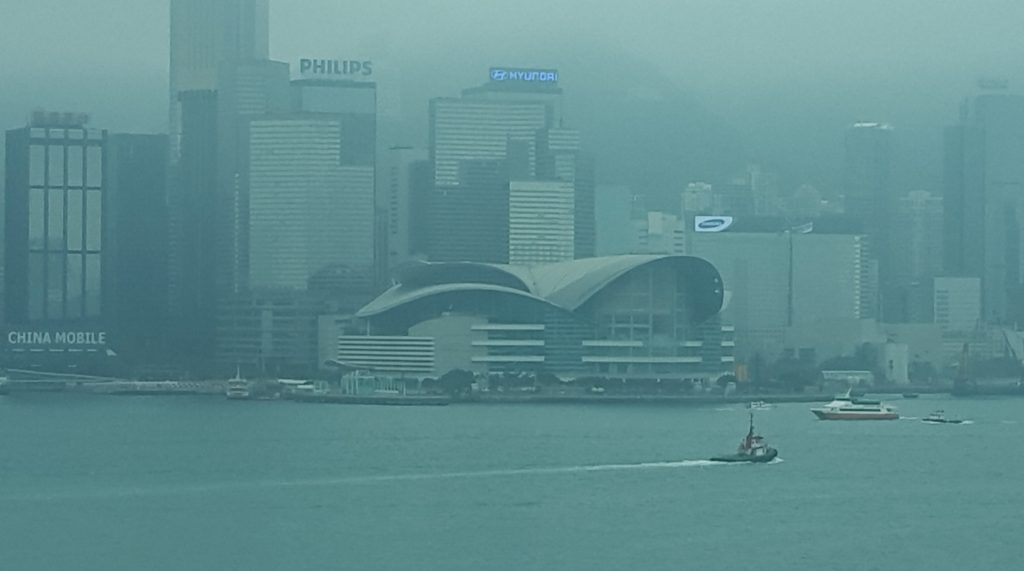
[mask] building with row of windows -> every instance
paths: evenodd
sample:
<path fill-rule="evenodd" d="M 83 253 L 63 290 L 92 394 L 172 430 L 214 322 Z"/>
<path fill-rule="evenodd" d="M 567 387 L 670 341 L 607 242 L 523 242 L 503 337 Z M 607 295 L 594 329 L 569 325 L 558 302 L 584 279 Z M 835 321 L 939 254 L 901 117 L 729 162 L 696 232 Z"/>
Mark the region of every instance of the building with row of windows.
<path fill-rule="evenodd" d="M 489 83 L 462 91 L 461 97 L 438 98 L 430 101 L 429 152 L 432 180 L 424 205 L 423 256 L 434 261 L 470 261 L 492 263 L 541 264 L 587 257 L 595 254 L 593 162 L 582 152 L 580 132 L 564 127 L 562 91 L 557 82 L 557 72 L 547 72 L 548 81 L 519 81 L 504 69 L 493 69 Z"/>
<path fill-rule="evenodd" d="M 128 360 L 138 362 L 158 356 L 163 347 L 162 325 L 166 303 L 166 242 L 165 175 L 167 136 L 108 134 L 105 130 L 89 127 L 87 114 L 34 112 L 28 126 L 6 132 L 3 300 L 4 356 L 8 366 L 51 368 L 72 364 L 71 354 L 88 353 L 105 357 L 120 353 Z M 108 367 L 110 363 L 88 363 L 84 368 Z M 73 340 L 93 340 L 83 345 Z"/>
<path fill-rule="evenodd" d="M 322 327 L 320 359 L 384 373 L 417 376 L 439 375 L 456 368 L 480 373 L 545 371 L 564 376 L 598 376 L 634 379 L 679 378 L 708 379 L 734 370 L 732 327 L 723 327 L 716 318 L 723 302 L 723 284 L 714 266 L 699 258 L 681 256 L 616 256 L 528 266 L 469 263 L 409 263 L 397 272 L 396 285 L 357 312 L 357 323 Z"/>

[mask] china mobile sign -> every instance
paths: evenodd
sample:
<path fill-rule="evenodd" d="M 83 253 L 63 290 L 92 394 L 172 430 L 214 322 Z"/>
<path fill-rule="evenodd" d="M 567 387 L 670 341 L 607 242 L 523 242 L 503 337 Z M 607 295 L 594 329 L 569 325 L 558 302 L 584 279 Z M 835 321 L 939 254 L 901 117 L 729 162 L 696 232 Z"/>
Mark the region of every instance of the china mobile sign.
<path fill-rule="evenodd" d="M 734 220 L 732 216 L 696 216 L 694 219 L 694 232 L 721 232 L 726 230 L 732 225 Z"/>
<path fill-rule="evenodd" d="M 492 82 L 503 83 L 557 83 L 559 76 L 558 70 L 544 69 L 502 68 L 490 68 L 490 78 Z"/>
<path fill-rule="evenodd" d="M 98 349 L 106 347 L 108 334 L 104 331 L 58 330 L 9 330 L 6 335 L 6 340 L 8 347 L 16 349 L 60 349 L 67 348 L 90 349 Z"/>

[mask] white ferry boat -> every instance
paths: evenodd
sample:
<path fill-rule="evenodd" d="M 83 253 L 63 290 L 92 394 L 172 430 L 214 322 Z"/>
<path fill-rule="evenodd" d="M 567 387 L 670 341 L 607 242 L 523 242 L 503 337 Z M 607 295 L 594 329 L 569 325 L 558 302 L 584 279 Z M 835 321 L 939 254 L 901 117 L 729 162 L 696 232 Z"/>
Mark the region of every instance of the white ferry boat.
<path fill-rule="evenodd" d="M 823 406 L 811 410 L 820 420 L 894 420 L 900 418 L 896 408 L 880 401 L 852 397 L 848 390 L 845 394 L 836 396 L 833 401 Z"/>
<path fill-rule="evenodd" d="M 240 376 L 240 371 L 236 370 L 236 376 L 233 378 L 228 380 L 226 390 L 226 397 L 229 399 L 234 399 L 241 400 L 250 398 L 251 394 L 250 389 L 249 382 Z"/>

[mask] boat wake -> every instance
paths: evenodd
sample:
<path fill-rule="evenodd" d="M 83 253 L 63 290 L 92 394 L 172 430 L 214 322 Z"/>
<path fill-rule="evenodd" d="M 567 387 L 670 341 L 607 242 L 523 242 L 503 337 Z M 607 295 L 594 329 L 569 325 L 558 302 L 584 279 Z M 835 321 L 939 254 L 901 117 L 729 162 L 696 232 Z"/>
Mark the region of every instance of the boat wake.
<path fill-rule="evenodd" d="M 671 469 L 716 466 L 723 463 L 707 460 L 684 460 L 680 461 L 651 462 L 626 464 L 605 464 L 551 467 L 450 472 L 402 474 L 371 476 L 361 476 L 319 480 L 313 480 L 279 483 L 284 486 L 305 486 L 407 481 L 483 478 L 538 475 L 551 475 L 598 472 L 644 470 Z"/>
<path fill-rule="evenodd" d="M 403 474 L 353 476 L 314 479 L 225 482 L 179 486 L 125 487 L 103 489 L 33 493 L 21 495 L 0 494 L 0 505 L 4 502 L 90 500 L 190 495 L 210 493 L 289 488 L 308 488 L 380 483 L 508 477 L 544 475 L 560 475 L 604 472 L 662 470 L 724 466 L 733 464 L 708 460 L 683 460 L 679 461 L 650 462 L 622 464 L 605 464 L 468 471 L 411 473 Z M 781 463 L 782 459 L 776 458 L 767 464 Z"/>

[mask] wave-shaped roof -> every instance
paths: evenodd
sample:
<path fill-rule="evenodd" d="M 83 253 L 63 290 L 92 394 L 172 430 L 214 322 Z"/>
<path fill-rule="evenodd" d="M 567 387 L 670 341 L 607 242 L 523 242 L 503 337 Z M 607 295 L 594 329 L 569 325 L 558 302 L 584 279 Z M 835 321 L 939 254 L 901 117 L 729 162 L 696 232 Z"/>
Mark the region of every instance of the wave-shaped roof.
<path fill-rule="evenodd" d="M 496 291 L 532 298 L 573 312 L 607 286 L 630 272 L 654 262 L 679 264 L 681 271 L 699 273 L 718 284 L 714 312 L 720 311 L 722 300 L 721 277 L 710 263 L 700 258 L 674 255 L 622 255 L 590 258 L 528 267 L 470 262 L 410 262 L 396 270 L 397 285 L 391 288 L 358 312 L 358 317 L 368 317 L 388 311 L 409 302 L 442 293 L 462 291 Z"/>

